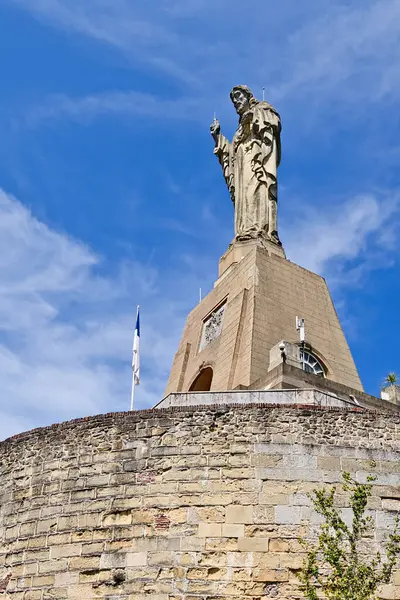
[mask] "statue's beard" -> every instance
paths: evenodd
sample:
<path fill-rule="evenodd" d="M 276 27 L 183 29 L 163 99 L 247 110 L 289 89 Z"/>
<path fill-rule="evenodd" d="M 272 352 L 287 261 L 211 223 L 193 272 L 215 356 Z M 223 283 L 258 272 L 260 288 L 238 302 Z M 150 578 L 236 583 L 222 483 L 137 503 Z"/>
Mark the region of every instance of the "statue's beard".
<path fill-rule="evenodd" d="M 240 114 L 239 112 L 239 123 L 240 125 L 244 125 L 249 122 L 249 118 L 251 121 L 251 114 L 250 107 L 248 106 L 246 106 Z"/>
<path fill-rule="evenodd" d="M 248 104 L 244 104 L 242 105 L 235 105 L 235 108 L 237 113 L 240 117 L 244 114 L 249 110 L 249 106 Z"/>

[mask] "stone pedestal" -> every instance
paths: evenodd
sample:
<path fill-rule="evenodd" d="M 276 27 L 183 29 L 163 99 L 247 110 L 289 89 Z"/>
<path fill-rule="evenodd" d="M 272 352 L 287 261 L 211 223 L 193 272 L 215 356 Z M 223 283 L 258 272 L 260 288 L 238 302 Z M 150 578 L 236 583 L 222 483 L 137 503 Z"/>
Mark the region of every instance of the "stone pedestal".
<path fill-rule="evenodd" d="M 210 382 L 210 391 L 220 391 L 251 388 L 258 381 L 267 376 L 270 366 L 270 350 L 282 340 L 294 344 L 298 343 L 298 333 L 295 326 L 297 316 L 304 318 L 306 323 L 307 343 L 324 366 L 327 378 L 357 390 L 363 389 L 351 354 L 342 330 L 326 284 L 323 278 L 296 265 L 287 260 L 281 247 L 254 240 L 241 244 L 233 244 L 221 259 L 219 277 L 214 288 L 190 314 L 187 320 L 179 348 L 175 356 L 165 394 L 192 390 L 207 391 L 195 382 L 204 369 L 210 369 L 202 380 Z"/>
<path fill-rule="evenodd" d="M 219 269 L 218 273 L 219 277 L 215 285 L 217 285 L 221 277 L 228 274 L 230 269 L 234 267 L 236 264 L 240 263 L 250 250 L 251 250 L 256 246 L 264 249 L 268 255 L 274 255 L 286 258 L 283 247 L 265 240 L 259 239 L 261 240 L 251 240 L 240 242 L 235 242 L 231 244 L 226 252 L 221 258 L 219 264 Z"/>

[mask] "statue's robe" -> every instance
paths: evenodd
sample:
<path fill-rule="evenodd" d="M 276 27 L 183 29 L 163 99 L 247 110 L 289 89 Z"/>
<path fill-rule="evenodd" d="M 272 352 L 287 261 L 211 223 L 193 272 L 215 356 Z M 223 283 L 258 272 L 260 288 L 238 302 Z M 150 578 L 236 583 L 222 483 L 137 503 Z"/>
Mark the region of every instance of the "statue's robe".
<path fill-rule="evenodd" d="M 266 102 L 257 102 L 249 111 L 241 116 L 238 127 L 231 144 L 223 135 L 219 134 L 214 152 L 218 156 L 228 188 L 235 206 L 235 239 L 246 239 L 260 236 L 280 244 L 277 232 L 277 169 L 280 163 L 281 151 L 280 136 L 281 124 L 279 115 L 271 105 Z"/>

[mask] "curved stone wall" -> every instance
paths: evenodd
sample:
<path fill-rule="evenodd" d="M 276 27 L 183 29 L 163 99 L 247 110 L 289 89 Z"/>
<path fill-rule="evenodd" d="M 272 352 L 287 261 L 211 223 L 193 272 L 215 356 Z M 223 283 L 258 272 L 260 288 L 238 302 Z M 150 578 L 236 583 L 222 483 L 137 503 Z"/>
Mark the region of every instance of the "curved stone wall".
<path fill-rule="evenodd" d="M 0 476 L 0 577 L 11 600 L 88 599 L 127 600 L 189 600 L 299 598 L 295 573 L 303 558 L 297 537 L 311 535 L 318 521 L 306 494 L 321 482 L 339 482 L 342 469 L 350 471 L 361 479 L 372 473 L 378 475 L 371 504 L 378 542 L 383 539 L 400 507 L 400 417 L 392 414 L 301 407 L 254 405 L 155 410 L 104 415 L 65 423 L 23 434 L 0 444 L 1 471 Z M 388 586 L 382 591 L 383 598 L 400 598 L 399 588 Z M 400 584 L 397 573 L 394 582 Z"/>

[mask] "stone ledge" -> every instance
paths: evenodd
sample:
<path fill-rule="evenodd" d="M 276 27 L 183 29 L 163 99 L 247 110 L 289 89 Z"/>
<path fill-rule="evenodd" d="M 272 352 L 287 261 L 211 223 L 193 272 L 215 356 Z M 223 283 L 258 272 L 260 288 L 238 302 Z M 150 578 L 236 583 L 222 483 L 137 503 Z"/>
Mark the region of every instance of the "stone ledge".
<path fill-rule="evenodd" d="M 370 395 L 363 391 L 348 386 L 328 378 L 322 378 L 319 376 L 309 373 L 290 364 L 282 362 L 268 372 L 266 376 L 254 382 L 250 387 L 245 389 L 257 390 L 302 389 L 313 388 L 341 398 L 349 401 L 352 395 L 356 399 L 360 406 L 370 409 L 375 409 L 381 412 L 385 412 L 389 411 L 398 412 L 400 407 L 391 401 Z"/>
<path fill-rule="evenodd" d="M 200 404 L 203 406 L 230 406 L 234 405 L 245 406 L 259 404 L 263 406 L 268 405 L 285 406 L 313 406 L 325 408 L 356 408 L 364 410 L 365 408 L 354 402 L 348 398 L 344 398 L 332 393 L 315 388 L 282 388 L 284 389 L 233 390 L 222 392 L 183 392 L 171 393 L 158 403 L 154 408 L 183 408 Z"/>
<path fill-rule="evenodd" d="M 175 406 L 167 408 L 154 408 L 135 411 L 113 412 L 79 418 L 29 430 L 10 437 L 0 442 L 0 448 L 10 444 L 51 433 L 63 433 L 78 425 L 86 425 L 90 428 L 100 425 L 109 426 L 121 423 L 138 423 L 153 419 L 161 419 L 162 417 L 173 418 L 179 413 L 183 416 L 186 414 L 214 412 L 218 413 L 227 412 L 234 410 L 240 412 L 256 409 L 263 409 L 263 411 L 283 410 L 324 412 L 353 413 L 367 414 L 378 417 L 387 416 L 391 421 L 400 422 L 400 415 L 384 410 L 367 409 L 348 405 L 344 407 L 332 406 L 320 406 L 312 404 L 283 404 L 273 403 L 269 404 L 256 402 L 249 404 L 226 404 L 202 405 L 199 397 L 199 404 L 188 406 Z M 196 395 L 201 396 L 202 392 L 197 392 Z"/>

